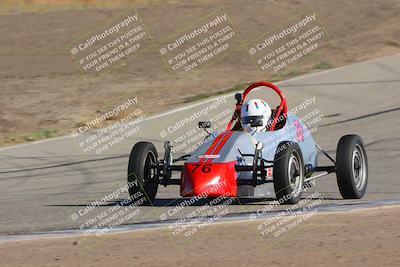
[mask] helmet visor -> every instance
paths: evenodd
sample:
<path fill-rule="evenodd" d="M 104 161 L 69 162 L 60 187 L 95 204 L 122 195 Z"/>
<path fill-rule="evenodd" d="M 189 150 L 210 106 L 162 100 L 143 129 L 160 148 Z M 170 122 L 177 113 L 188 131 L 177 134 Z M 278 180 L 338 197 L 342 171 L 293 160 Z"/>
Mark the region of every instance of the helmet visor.
<path fill-rule="evenodd" d="M 242 118 L 242 123 L 245 124 L 250 124 L 251 127 L 255 127 L 262 126 L 263 124 L 263 116 L 247 116 Z"/>

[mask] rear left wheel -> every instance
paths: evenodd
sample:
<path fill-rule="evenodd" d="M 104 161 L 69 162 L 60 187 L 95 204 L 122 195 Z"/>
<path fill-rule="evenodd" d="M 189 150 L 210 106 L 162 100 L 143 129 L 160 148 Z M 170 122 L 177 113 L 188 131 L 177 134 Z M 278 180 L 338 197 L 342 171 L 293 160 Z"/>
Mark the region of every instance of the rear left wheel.
<path fill-rule="evenodd" d="M 348 199 L 359 199 L 363 197 L 367 189 L 368 175 L 368 164 L 366 150 L 361 137 L 357 135 L 345 135 L 340 139 L 337 147 L 336 160 L 336 171 L 339 190 L 343 198 Z"/>

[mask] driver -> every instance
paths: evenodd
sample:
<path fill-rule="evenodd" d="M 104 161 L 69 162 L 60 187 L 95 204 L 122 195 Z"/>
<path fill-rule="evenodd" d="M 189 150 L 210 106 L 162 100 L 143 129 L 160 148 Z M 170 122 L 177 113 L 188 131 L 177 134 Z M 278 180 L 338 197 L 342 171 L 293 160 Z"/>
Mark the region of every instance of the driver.
<path fill-rule="evenodd" d="M 244 130 L 252 134 L 256 132 L 260 132 L 265 131 L 268 125 L 272 112 L 270 107 L 265 101 L 258 99 L 250 99 L 243 104 L 241 108 L 241 112 L 242 124 Z"/>

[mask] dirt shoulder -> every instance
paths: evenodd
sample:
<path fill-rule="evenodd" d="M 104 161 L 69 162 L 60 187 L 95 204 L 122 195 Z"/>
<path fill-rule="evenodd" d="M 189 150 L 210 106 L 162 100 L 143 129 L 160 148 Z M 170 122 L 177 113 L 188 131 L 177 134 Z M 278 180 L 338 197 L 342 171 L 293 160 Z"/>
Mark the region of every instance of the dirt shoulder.
<path fill-rule="evenodd" d="M 147 115 L 159 113 L 185 103 L 219 93 L 225 89 L 243 89 L 243 84 L 256 80 L 270 80 L 274 81 L 400 52 L 400 31 L 398 26 L 400 22 L 400 3 L 394 0 L 378 1 L 348 1 L 344 0 L 324 1 L 309 0 L 255 1 L 250 4 L 246 1 L 170 1 L 163 4 L 159 1 L 135 1 L 137 11 L 155 42 L 159 43 L 217 8 L 223 7 L 244 43 L 248 43 L 272 31 L 277 26 L 287 22 L 289 18 L 310 8 L 315 11 L 331 40 L 324 50 L 275 75 L 260 72 L 249 57 L 247 50 L 243 48 L 192 75 L 186 76 L 172 75 L 162 62 L 157 49 L 149 49 L 140 56 L 110 71 L 97 75 L 82 74 L 71 58 L 68 44 L 131 7 L 126 1 L 116 1 L 114 5 L 102 5 L 103 1 L 60 1 L 59 7 L 54 1 L 33 1 L 33 7 L 25 0 L 20 7 L 5 3 L 1 10 L 9 13 L 0 16 L 0 34 L 4 40 L 0 45 L 1 58 L 0 79 L 2 94 L 0 101 L 0 146 L 46 138 L 69 133 L 80 125 L 102 114 L 123 103 L 129 98 L 138 97 L 141 106 Z"/>
<path fill-rule="evenodd" d="M 340 213 L 317 214 L 309 218 L 281 237 L 261 236 L 257 229 L 261 221 L 225 223 L 208 226 L 189 238 L 178 239 L 172 237 L 170 230 L 147 230 L 131 233 L 105 235 L 101 237 L 92 236 L 88 237 L 54 238 L 30 241 L 15 241 L 0 244 L 0 266 L 169 266 L 192 266 L 200 263 L 207 266 L 322 266 L 399 266 L 400 260 L 398 253 L 400 242 L 398 219 L 400 215 L 400 206 L 395 206 Z"/>

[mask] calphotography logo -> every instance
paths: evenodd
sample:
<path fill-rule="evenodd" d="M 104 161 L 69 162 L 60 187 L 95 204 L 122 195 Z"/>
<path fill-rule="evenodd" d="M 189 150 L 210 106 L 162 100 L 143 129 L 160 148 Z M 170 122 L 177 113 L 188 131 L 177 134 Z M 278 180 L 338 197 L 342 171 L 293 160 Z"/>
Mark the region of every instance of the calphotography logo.
<path fill-rule="evenodd" d="M 318 207 L 322 202 L 324 198 L 319 192 L 315 192 L 298 203 L 297 204 L 278 213 L 268 217 L 258 224 L 257 228 L 260 233 L 263 237 L 272 236 L 275 238 L 281 238 L 285 234 L 292 232 L 295 228 L 300 226 L 303 222 L 307 221 L 311 217 L 316 215 L 318 211 Z M 268 208 L 256 213 L 260 216 L 263 215 Z M 280 204 L 281 202 L 279 199 L 278 201 Z M 286 200 L 282 199 L 282 202 Z"/>
<path fill-rule="evenodd" d="M 84 153 L 94 153 L 98 155 L 108 150 L 115 145 L 119 144 L 127 138 L 130 138 L 136 135 L 140 129 L 140 124 L 146 116 L 143 110 L 138 105 L 138 101 L 137 97 L 129 99 L 124 103 L 114 108 L 98 117 L 84 123 L 78 129 L 73 131 L 71 134 L 75 139 Z M 105 124 L 110 121 L 115 121 L 108 125 Z"/>
<path fill-rule="evenodd" d="M 194 70 L 197 70 L 222 58 L 241 45 L 238 35 L 235 31 L 227 15 L 223 9 L 218 9 L 207 16 L 200 22 L 190 26 L 189 30 L 185 30 L 162 42 L 159 52 L 164 59 L 168 68 L 174 73 L 188 73 Z"/>
<path fill-rule="evenodd" d="M 301 60 L 314 53 L 327 45 L 329 41 L 328 35 L 324 30 L 321 24 L 318 20 L 315 11 L 311 9 L 295 19 L 291 20 L 287 26 L 281 27 L 277 30 L 271 32 L 250 44 L 249 53 L 256 63 L 256 64 L 262 71 L 266 71 L 272 73 L 283 71 L 296 64 Z"/>
<path fill-rule="evenodd" d="M 227 101 L 226 97 L 219 97 L 203 108 L 202 108 L 197 111 L 190 113 L 186 116 L 173 121 L 174 122 L 160 131 L 160 137 L 165 140 L 169 140 L 172 146 L 172 152 L 177 153 L 184 153 L 188 154 L 193 152 L 197 147 L 210 141 L 220 133 L 221 133 L 229 122 L 230 117 L 232 113 L 231 109 L 227 107 Z M 209 133 L 198 127 L 198 121 L 208 117 L 212 127 L 213 133 Z"/>
<path fill-rule="evenodd" d="M 132 187 L 138 186 L 137 182 L 132 182 L 104 196 L 100 199 L 94 201 L 88 205 L 79 209 L 78 212 L 71 214 L 71 219 L 85 235 L 94 235 L 99 237 L 108 232 L 115 231 L 118 227 L 131 221 L 138 217 L 142 211 L 140 207 L 146 200 L 144 194 L 139 192 L 126 199 L 119 201 L 114 205 L 106 205 L 109 203 L 117 200 Z M 101 209 L 102 207 L 106 207 L 106 209 Z"/>
<path fill-rule="evenodd" d="M 124 12 L 124 14 L 116 18 L 111 22 L 88 33 L 86 37 L 82 39 L 74 41 L 71 45 L 71 54 L 83 72 L 92 73 L 97 73 L 110 68 L 121 63 L 145 50 L 149 36 L 144 26 L 135 10 L 131 10 L 128 12 Z"/>

